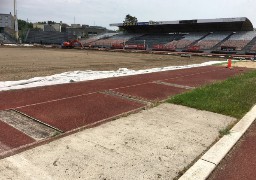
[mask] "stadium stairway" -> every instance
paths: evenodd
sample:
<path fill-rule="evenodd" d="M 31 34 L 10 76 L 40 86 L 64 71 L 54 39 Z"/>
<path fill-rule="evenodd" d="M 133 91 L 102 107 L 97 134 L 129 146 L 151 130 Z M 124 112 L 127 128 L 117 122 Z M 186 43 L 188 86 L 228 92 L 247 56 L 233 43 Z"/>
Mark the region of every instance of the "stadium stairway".
<path fill-rule="evenodd" d="M 26 33 L 26 35 L 24 41 L 25 42 L 27 42 L 28 36 L 30 32 L 30 29 L 28 29 Z"/>
<path fill-rule="evenodd" d="M 250 51 L 252 48 L 256 43 L 256 37 L 254 37 L 242 50 L 242 51 L 249 52 L 250 52 Z"/>

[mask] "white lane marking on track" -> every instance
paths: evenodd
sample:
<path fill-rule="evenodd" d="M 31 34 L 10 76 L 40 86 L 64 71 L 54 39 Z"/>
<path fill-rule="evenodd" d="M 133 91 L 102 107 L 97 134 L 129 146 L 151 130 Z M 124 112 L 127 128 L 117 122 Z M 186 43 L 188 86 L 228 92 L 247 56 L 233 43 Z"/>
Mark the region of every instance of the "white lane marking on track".
<path fill-rule="evenodd" d="M 0 141 L 0 154 L 3 152 L 7 151 L 11 149 L 10 147 Z"/>

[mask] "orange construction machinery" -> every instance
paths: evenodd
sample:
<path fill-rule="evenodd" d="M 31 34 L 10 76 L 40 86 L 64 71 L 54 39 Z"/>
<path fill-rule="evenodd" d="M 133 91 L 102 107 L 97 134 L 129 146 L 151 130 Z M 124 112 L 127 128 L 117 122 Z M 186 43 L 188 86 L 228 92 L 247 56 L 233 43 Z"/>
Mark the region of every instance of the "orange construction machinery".
<path fill-rule="evenodd" d="M 76 40 L 70 40 L 62 43 L 62 48 L 72 48 L 79 47 L 83 48 L 83 46 L 80 41 Z"/>

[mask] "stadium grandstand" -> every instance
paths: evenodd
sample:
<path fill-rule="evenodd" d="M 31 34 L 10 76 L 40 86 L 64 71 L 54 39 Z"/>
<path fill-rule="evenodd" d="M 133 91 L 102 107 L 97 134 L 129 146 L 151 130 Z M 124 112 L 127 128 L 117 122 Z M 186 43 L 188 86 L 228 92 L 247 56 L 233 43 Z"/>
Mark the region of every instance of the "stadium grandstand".
<path fill-rule="evenodd" d="M 36 30 L 30 29 L 32 30 L 28 30 L 28 31 L 25 38 L 25 42 L 30 43 L 47 44 L 60 44 L 70 39 L 75 39 L 76 37 L 72 34 L 70 34 L 66 32 L 50 31 L 46 31 Z"/>
<path fill-rule="evenodd" d="M 45 21 L 45 24 L 41 23 L 34 23 L 33 25 L 33 29 L 29 29 L 26 34 L 24 41 L 24 42 L 29 43 L 53 44 L 61 44 L 65 41 L 77 39 L 83 39 L 82 42 L 86 44 L 86 41 L 84 41 L 85 37 L 89 37 L 90 36 L 94 37 L 100 34 L 103 34 L 110 31 L 108 29 L 98 26 L 94 26 L 75 24 L 71 24 L 71 26 L 61 22 L 60 23 L 56 23 L 51 21 L 48 21 L 48 25 Z M 107 35 L 102 35 L 104 36 L 100 36 L 97 40 Z"/>
<path fill-rule="evenodd" d="M 254 31 L 251 21 L 245 17 L 240 17 L 238 18 L 230 18 L 208 19 L 189 20 L 169 21 L 161 21 L 139 22 L 135 24 L 128 24 L 124 23 L 110 24 L 110 26 L 114 26 L 124 30 L 122 33 L 114 34 L 111 36 L 107 36 L 101 35 L 101 37 L 89 40 L 84 44 L 85 46 L 100 47 L 119 49 L 133 49 L 160 50 L 183 51 L 208 52 L 221 53 L 235 53 L 239 54 L 256 53 L 256 31 Z"/>

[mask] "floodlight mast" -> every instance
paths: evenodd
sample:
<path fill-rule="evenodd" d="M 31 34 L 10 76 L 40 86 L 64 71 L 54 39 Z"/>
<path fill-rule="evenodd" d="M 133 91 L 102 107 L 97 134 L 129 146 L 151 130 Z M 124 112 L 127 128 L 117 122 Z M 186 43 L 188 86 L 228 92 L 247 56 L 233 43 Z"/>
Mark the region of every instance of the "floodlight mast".
<path fill-rule="evenodd" d="M 16 0 L 14 0 L 14 19 L 15 23 L 14 21 L 15 25 L 14 23 L 15 31 L 15 37 L 18 43 L 19 36 L 18 31 L 18 26 L 17 11 L 17 4 Z"/>

